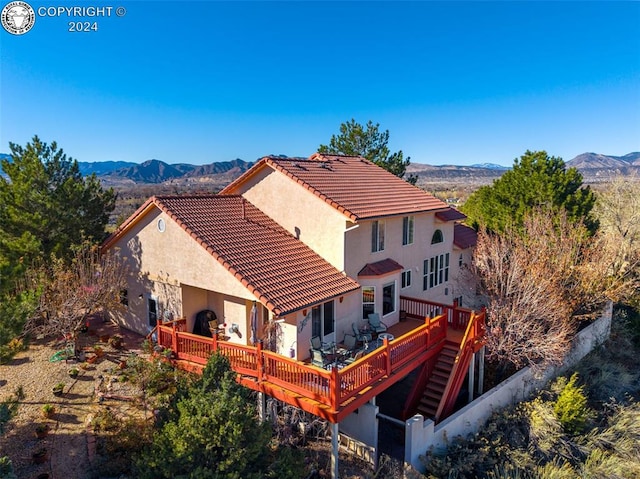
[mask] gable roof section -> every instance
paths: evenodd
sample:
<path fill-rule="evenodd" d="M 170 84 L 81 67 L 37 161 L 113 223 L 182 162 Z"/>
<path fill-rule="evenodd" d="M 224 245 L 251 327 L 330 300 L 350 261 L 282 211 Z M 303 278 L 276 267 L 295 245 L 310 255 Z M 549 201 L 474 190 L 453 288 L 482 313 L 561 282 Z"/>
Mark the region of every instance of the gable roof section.
<path fill-rule="evenodd" d="M 244 198 L 236 195 L 228 196 L 208 195 L 204 196 L 164 196 L 152 197 L 105 242 L 102 248 L 108 248 L 128 229 L 155 206 L 169 216 L 228 270 L 253 294 L 276 315 L 283 315 L 322 301 L 344 294 L 359 288 L 359 284 L 339 271 Z"/>
<path fill-rule="evenodd" d="M 350 156 L 324 155 L 317 153 L 306 160 L 302 159 L 271 157 L 265 157 L 247 172 L 222 190 L 221 194 L 237 192 L 237 188 L 262 168 L 269 167 L 284 174 L 341 212 L 351 220 L 356 222 L 363 219 L 448 209 L 446 204 L 428 193 L 412 185 L 363 158 Z"/>
<path fill-rule="evenodd" d="M 454 224 L 454 239 L 453 241 L 454 245 L 461 249 L 465 249 L 477 245 L 477 232 L 472 228 L 468 226 L 461 224 Z"/>
<path fill-rule="evenodd" d="M 396 271 L 404 269 L 404 267 L 395 261 L 389 258 L 373 263 L 368 263 L 362 268 L 358 274 L 359 277 L 364 277 L 381 276 L 389 274 Z"/>
<path fill-rule="evenodd" d="M 436 218 L 442 221 L 448 222 L 449 221 L 454 221 L 463 220 L 467 218 L 467 216 L 456 209 L 451 207 L 444 211 L 440 211 L 435 214 Z"/>

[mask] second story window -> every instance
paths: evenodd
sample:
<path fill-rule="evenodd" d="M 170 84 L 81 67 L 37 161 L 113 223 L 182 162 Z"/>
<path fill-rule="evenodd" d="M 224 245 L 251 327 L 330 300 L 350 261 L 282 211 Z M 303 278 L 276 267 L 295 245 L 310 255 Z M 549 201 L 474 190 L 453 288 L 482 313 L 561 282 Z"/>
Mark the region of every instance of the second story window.
<path fill-rule="evenodd" d="M 385 231 L 385 225 L 384 221 L 377 220 L 372 222 L 372 247 L 371 251 L 373 252 L 384 251 Z"/>
<path fill-rule="evenodd" d="M 411 275 L 412 271 L 410 269 L 402 271 L 401 278 L 401 288 L 407 288 L 411 286 Z"/>
<path fill-rule="evenodd" d="M 423 290 L 427 290 L 444 283 L 449 280 L 449 253 L 446 253 L 424 260 L 423 265 Z"/>
<path fill-rule="evenodd" d="M 403 218 L 403 240 L 402 245 L 409 245 L 413 243 L 414 225 L 414 216 L 407 216 Z"/>
<path fill-rule="evenodd" d="M 444 240 L 442 231 L 439 229 L 437 229 L 434 233 L 432 237 L 431 244 L 433 244 L 442 243 Z"/>

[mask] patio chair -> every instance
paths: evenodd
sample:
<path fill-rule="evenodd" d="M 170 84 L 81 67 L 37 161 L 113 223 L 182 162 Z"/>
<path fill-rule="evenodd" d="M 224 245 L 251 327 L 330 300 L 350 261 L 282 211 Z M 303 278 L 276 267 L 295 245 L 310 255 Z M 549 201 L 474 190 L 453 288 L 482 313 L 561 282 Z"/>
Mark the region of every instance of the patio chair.
<path fill-rule="evenodd" d="M 326 343 L 322 342 L 319 336 L 313 336 L 310 341 L 311 349 L 321 351 L 326 354 L 326 353 L 331 352 L 332 346 Z"/>
<path fill-rule="evenodd" d="M 381 321 L 378 313 L 370 313 L 368 316 L 368 320 L 369 324 L 373 331 L 377 334 L 386 332 L 388 328 L 386 324 Z"/>
<path fill-rule="evenodd" d="M 311 363 L 315 366 L 322 368 L 325 368 L 330 362 L 326 354 L 322 351 L 318 349 L 310 349 L 311 359 Z"/>
<path fill-rule="evenodd" d="M 343 341 L 344 349 L 349 350 L 347 351 L 352 351 L 355 349 L 357 340 L 355 336 L 346 334 Z"/>
<path fill-rule="evenodd" d="M 364 343 L 368 343 L 368 342 L 372 341 L 372 335 L 369 333 L 360 331 L 356 323 L 352 323 L 352 328 L 357 341 Z"/>
<path fill-rule="evenodd" d="M 347 365 L 351 364 L 361 358 L 365 353 L 365 351 L 363 350 L 359 350 L 354 356 L 345 360 L 345 364 Z"/>

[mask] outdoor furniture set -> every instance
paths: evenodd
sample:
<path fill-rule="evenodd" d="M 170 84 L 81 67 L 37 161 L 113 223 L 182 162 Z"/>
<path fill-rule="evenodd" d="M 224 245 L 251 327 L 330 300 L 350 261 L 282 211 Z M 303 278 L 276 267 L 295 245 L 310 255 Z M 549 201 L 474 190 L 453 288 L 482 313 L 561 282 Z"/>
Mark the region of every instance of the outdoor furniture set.
<path fill-rule="evenodd" d="M 337 345 L 334 343 L 324 343 L 318 335 L 311 338 L 310 350 L 311 362 L 314 366 L 326 369 L 330 369 L 334 367 L 342 368 L 352 363 L 381 346 L 385 338 L 389 341 L 395 339 L 393 335 L 386 332 L 388 328 L 380 319 L 379 314 L 375 313 L 368 316 L 368 322 L 363 327 L 359 327 L 356 323 L 352 323 L 353 335 L 346 333 L 342 343 Z M 375 333 L 376 339 L 372 340 Z"/>

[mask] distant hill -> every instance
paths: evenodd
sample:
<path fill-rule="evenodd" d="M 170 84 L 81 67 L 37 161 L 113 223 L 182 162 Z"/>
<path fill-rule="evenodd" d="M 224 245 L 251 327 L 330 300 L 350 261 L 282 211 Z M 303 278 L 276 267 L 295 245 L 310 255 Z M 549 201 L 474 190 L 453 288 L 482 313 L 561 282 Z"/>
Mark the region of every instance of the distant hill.
<path fill-rule="evenodd" d="M 613 156 L 594 153 L 584 153 L 577 156 L 573 159 L 567 162 L 570 167 L 574 167 L 578 169 L 608 169 L 625 168 L 631 166 L 640 166 L 640 152 L 633 152 L 623 156 Z"/>
<path fill-rule="evenodd" d="M 447 165 L 435 166 L 426 164 L 414 163 L 410 163 L 407 169 L 407 174 L 413 174 L 419 177 L 428 177 L 436 179 L 452 179 L 450 180 L 465 178 L 497 178 L 510 168 L 497 165 L 485 166 L 476 165 L 468 166 Z"/>
<path fill-rule="evenodd" d="M 211 176 L 236 173 L 238 176 L 248 169 L 253 164 L 239 159 L 225 162 L 219 162 L 203 165 L 194 165 L 183 163 L 173 164 L 169 164 L 159 160 L 153 159 L 140 164 L 134 164 L 120 169 L 116 169 L 105 175 L 112 180 L 116 178 L 127 179 L 137 183 L 144 183 L 157 184 L 173 180 Z"/>
<path fill-rule="evenodd" d="M 605 181 L 616 175 L 640 175 L 640 152 L 634 152 L 621 156 L 616 156 L 593 153 L 584 153 L 577 156 L 565 164 L 569 167 L 573 167 L 579 170 L 583 176 L 585 182 L 596 182 Z"/>

